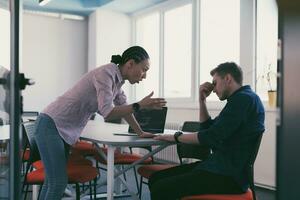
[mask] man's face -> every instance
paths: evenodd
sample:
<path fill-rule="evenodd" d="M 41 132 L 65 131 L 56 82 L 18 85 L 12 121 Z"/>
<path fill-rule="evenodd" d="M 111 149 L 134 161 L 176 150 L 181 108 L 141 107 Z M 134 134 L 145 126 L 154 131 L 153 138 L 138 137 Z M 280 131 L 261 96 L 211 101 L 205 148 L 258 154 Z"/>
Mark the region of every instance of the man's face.
<path fill-rule="evenodd" d="M 149 69 L 150 68 L 150 64 L 149 59 L 146 59 L 137 64 L 133 61 L 132 61 L 130 70 L 128 78 L 128 81 L 132 84 L 138 83 L 144 79 L 146 78 L 146 73 Z"/>
<path fill-rule="evenodd" d="M 218 96 L 221 101 L 226 100 L 229 96 L 229 91 L 228 87 L 227 82 L 226 80 L 228 75 L 225 75 L 223 78 L 216 73 L 213 75 L 213 79 L 212 83 L 214 87 L 213 92 Z"/>

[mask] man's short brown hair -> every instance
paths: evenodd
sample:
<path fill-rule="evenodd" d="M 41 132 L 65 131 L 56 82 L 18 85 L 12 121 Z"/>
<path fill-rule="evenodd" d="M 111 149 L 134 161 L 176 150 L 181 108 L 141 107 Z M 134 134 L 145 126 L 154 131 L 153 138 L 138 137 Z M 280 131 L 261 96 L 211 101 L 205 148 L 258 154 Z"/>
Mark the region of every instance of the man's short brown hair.
<path fill-rule="evenodd" d="M 225 75 L 230 74 L 233 78 L 238 84 L 242 85 L 243 81 L 243 74 L 242 70 L 236 63 L 232 62 L 225 62 L 220 64 L 210 72 L 211 76 L 217 74 L 223 78 Z"/>

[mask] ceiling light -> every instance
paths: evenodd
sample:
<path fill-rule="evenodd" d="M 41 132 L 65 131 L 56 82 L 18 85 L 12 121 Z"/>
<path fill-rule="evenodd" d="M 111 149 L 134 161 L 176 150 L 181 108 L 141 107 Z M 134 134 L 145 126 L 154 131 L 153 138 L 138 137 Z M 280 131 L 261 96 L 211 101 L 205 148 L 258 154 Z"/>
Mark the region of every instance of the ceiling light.
<path fill-rule="evenodd" d="M 50 2 L 52 0 L 39 0 L 39 5 L 42 6 L 43 6 Z"/>

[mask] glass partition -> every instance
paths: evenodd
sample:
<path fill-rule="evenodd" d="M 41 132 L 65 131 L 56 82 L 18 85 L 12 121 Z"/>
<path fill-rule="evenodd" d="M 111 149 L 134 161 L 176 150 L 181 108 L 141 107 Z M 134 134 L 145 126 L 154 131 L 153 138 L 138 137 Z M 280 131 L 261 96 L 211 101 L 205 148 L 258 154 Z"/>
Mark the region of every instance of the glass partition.
<path fill-rule="evenodd" d="M 14 83 L 21 83 L 19 72 L 20 53 L 19 22 L 20 11 L 22 0 L 0 0 L 0 23 L 1 27 L 0 36 L 0 199 L 21 199 L 21 192 L 20 188 L 21 182 L 21 166 L 20 168 L 21 155 L 20 116 L 21 110 L 20 85 Z"/>
<path fill-rule="evenodd" d="M 8 79 L 10 67 L 10 12 L 8 9 L 8 0 L 0 3 L 0 22 L 1 26 L 0 37 L 0 82 L 1 82 L 0 87 L 0 199 L 9 199 L 9 172 L 9 133 L 10 129 L 9 120 L 9 96 Z"/>

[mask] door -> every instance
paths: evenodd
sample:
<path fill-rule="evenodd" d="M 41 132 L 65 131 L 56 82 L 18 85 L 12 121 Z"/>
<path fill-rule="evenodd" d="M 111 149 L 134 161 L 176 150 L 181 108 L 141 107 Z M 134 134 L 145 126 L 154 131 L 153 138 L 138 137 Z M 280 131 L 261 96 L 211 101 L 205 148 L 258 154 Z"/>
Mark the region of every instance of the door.
<path fill-rule="evenodd" d="M 300 125 L 299 121 L 300 117 L 300 95 L 298 86 L 299 82 L 300 68 L 299 66 L 300 62 L 300 38 L 299 40 L 300 32 L 300 5 L 299 1 L 289 0 L 279 0 L 279 32 L 282 45 L 281 59 L 279 63 L 281 75 L 279 89 L 280 122 L 277 133 L 277 200 L 293 200 L 300 199 L 300 194 L 299 190 L 300 186 L 300 162 L 299 157 L 300 147 L 299 143 L 300 139 Z"/>

